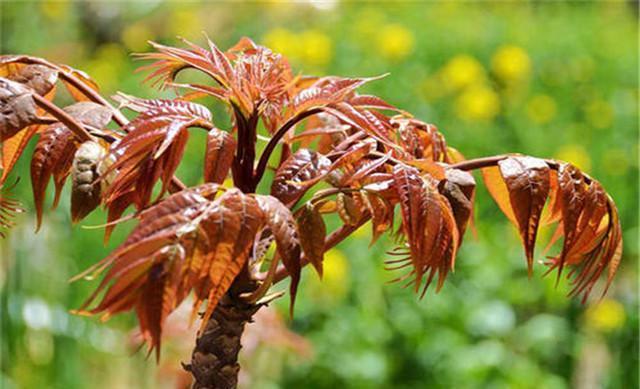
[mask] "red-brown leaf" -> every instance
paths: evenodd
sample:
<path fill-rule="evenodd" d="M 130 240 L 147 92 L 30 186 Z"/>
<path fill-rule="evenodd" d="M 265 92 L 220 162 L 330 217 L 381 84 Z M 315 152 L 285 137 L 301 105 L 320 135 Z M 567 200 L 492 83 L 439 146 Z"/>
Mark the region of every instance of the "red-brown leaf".
<path fill-rule="evenodd" d="M 55 124 L 48 127 L 42 132 L 33 154 L 31 162 L 31 176 L 35 208 L 37 217 L 36 230 L 40 228 L 42 217 L 45 191 L 52 176 L 55 170 L 57 174 L 55 178 L 56 184 L 56 192 L 54 206 L 56 205 L 64 180 L 68 176 L 72 161 L 72 157 L 75 152 L 74 134 L 61 124 Z"/>
<path fill-rule="evenodd" d="M 211 117 L 209 111 L 202 106 L 190 102 L 166 100 L 147 100 L 128 97 L 122 99 L 123 103 L 135 110 L 143 110 L 143 112 L 127 126 L 128 134 L 120 141 L 112 145 L 111 154 L 115 158 L 115 162 L 110 167 L 110 171 L 118 171 L 114 181 L 105 194 L 106 202 L 109 206 L 120 197 L 135 189 L 137 194 L 133 199 L 138 209 L 142 209 L 149 203 L 153 186 L 158 179 L 162 179 L 163 187 L 160 196 L 164 193 L 171 180 L 184 151 L 188 135 L 187 128 L 193 126 L 211 127 Z"/>

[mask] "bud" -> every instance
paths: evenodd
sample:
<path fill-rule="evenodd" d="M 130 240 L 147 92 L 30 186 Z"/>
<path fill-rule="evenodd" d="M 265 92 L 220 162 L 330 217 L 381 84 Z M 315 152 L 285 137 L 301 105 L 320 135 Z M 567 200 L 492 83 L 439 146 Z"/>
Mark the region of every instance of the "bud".
<path fill-rule="evenodd" d="M 106 170 L 107 152 L 100 144 L 94 141 L 86 141 L 78 149 L 74 158 L 72 172 L 71 218 L 73 223 L 78 222 L 97 207 L 100 203 L 101 197 L 101 187 L 105 185 L 104 180 L 100 182 L 96 182 Z"/>
<path fill-rule="evenodd" d="M 343 193 L 339 193 L 337 196 L 337 204 L 338 214 L 345 224 L 353 226 L 357 224 L 361 220 L 362 216 L 361 208 L 354 198 Z"/>

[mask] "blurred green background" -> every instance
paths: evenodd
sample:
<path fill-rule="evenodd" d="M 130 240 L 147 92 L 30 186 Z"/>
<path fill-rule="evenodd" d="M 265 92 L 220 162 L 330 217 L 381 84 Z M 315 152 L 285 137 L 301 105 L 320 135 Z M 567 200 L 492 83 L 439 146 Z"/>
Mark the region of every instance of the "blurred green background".
<path fill-rule="evenodd" d="M 477 195 L 477 239 L 468 233 L 455 270 L 438 296 L 431 292 L 422 300 L 396 284 L 385 284 L 396 275 L 383 270 L 385 240 L 369 248 L 369 230 L 363 230 L 328 254 L 324 282 L 306 270 L 293 321 L 272 316 L 254 325 L 244 355 L 243 386 L 259 388 L 638 388 L 638 108 L 637 3 L 603 1 L 571 3 L 521 2 L 337 3 L 329 0 L 294 3 L 95 2 L 1 2 L 1 54 L 32 54 L 71 65 L 89 73 L 109 96 L 118 90 L 147 97 L 160 95 L 146 86 L 128 54 L 148 50 L 147 39 L 176 44 L 176 34 L 203 44 L 202 30 L 224 49 L 245 35 L 289 56 L 294 66 L 307 74 L 358 76 L 391 75 L 364 88 L 438 126 L 450 143 L 468 157 L 515 152 L 568 160 L 599 179 L 618 203 L 624 231 L 625 249 L 620 271 L 607 297 L 599 302 L 597 292 L 585 306 L 566 298 L 566 282 L 554 289 L 554 277 L 542 278 L 543 265 L 529 281 L 517 235 L 482 188 Z M 121 315 L 105 323 L 67 313 L 78 307 L 97 282 L 67 283 L 69 278 L 107 254 L 124 238 L 127 228 L 118 228 L 108 247 L 102 246 L 102 231 L 70 227 L 68 200 L 46 215 L 42 231 L 34 238 L 34 213 L 19 216 L 19 225 L 0 246 L 1 387 L 6 388 L 127 388 L 176 387 L 186 382 L 177 362 L 188 360 L 194 330 L 185 329 L 180 311 L 168 329 L 160 365 L 135 348 L 133 315 Z M 201 173 L 202 137 L 193 136 L 179 174 L 193 185 Z M 33 209 L 27 159 L 23 158 L 15 175 L 23 177 L 14 193 L 29 209 Z M 96 212 L 82 224 L 101 224 L 105 219 L 101 212 Z M 282 298 L 275 306 L 285 318 L 288 302 Z M 308 341 L 286 331 L 283 322 Z"/>

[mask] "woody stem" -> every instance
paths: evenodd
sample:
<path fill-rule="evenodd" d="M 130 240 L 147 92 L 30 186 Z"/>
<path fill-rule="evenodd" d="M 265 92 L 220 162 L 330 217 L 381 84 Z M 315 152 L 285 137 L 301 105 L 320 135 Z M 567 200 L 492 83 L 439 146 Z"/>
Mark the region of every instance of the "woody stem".
<path fill-rule="evenodd" d="M 247 304 L 228 295 L 221 299 L 203 331 L 198 337 L 192 353 L 190 364 L 184 365 L 185 369 L 191 373 L 194 379 L 192 389 L 237 389 L 239 368 L 238 357 L 241 347 L 241 339 L 246 323 L 251 322 L 253 316 L 262 305 L 256 304 Z"/>
<path fill-rule="evenodd" d="M 78 137 L 80 142 L 84 142 L 92 139 L 92 138 L 88 131 L 69 114 L 38 94 L 33 94 L 32 96 L 36 104 L 43 109 L 56 118 Z"/>
<path fill-rule="evenodd" d="M 517 156 L 519 155 L 499 155 L 493 156 L 466 160 L 449 166 L 452 168 L 467 171 L 485 168 L 488 167 L 497 166 L 499 162 L 509 157 Z M 560 162 L 550 159 L 541 159 L 553 170 L 558 170 L 560 167 Z M 584 179 L 587 184 L 591 183 L 592 179 L 588 175 L 584 174 Z"/>
<path fill-rule="evenodd" d="M 281 127 L 278 130 L 269 141 L 260 157 L 259 161 L 254 174 L 253 175 L 253 182 L 257 185 L 260 181 L 266 169 L 270 156 L 284 135 L 299 122 L 308 117 L 321 112 L 321 108 L 315 108 L 299 114 L 289 120 Z"/>

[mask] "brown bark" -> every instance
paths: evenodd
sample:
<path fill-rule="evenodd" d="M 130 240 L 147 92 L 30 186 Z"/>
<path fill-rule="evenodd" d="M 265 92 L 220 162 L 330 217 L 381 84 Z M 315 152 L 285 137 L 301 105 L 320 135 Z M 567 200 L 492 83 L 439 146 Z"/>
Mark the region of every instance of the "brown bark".
<path fill-rule="evenodd" d="M 241 348 L 241 337 L 247 322 L 251 322 L 251 318 L 261 306 L 256 304 L 247 304 L 229 297 L 225 296 L 219 303 L 203 331 L 197 339 L 190 364 L 185 366 L 186 370 L 190 371 L 194 378 L 193 389 L 232 389 L 237 387 L 239 370 L 238 355 Z"/>

